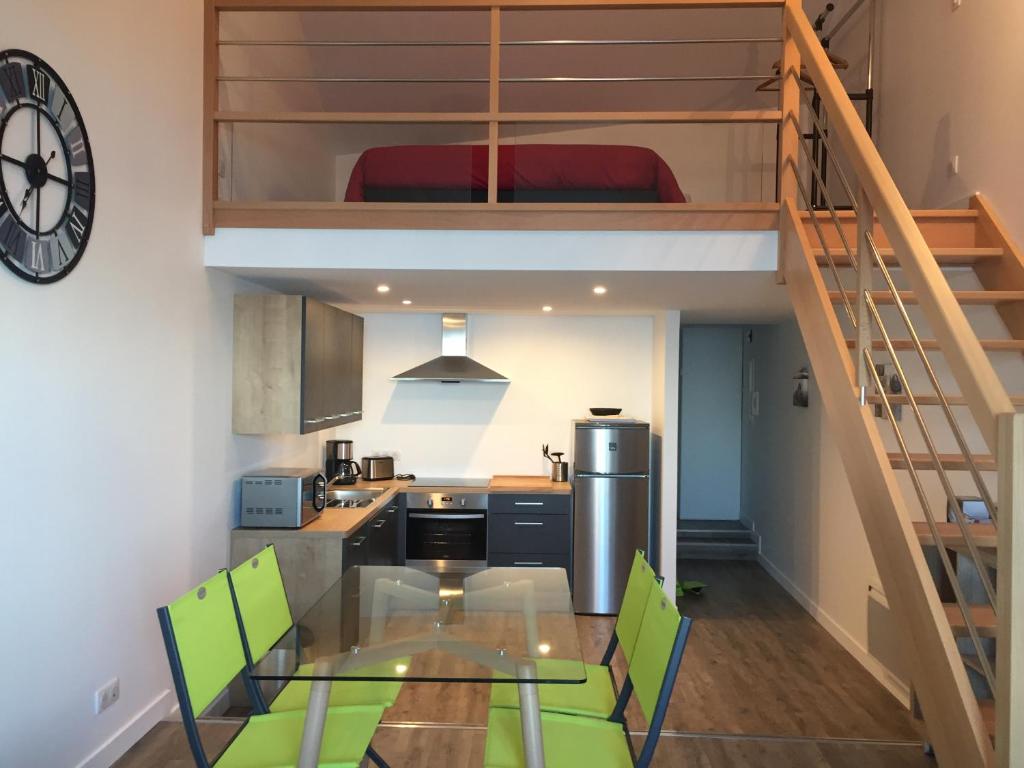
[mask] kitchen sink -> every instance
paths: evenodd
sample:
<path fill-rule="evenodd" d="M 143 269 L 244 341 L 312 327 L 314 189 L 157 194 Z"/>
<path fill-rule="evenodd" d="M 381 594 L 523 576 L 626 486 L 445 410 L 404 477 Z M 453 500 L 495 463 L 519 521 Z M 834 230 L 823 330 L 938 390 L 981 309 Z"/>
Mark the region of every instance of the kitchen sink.
<path fill-rule="evenodd" d="M 326 508 L 359 508 L 369 506 L 374 500 L 385 492 L 385 488 L 366 488 L 357 490 L 353 489 L 347 490 L 334 489 L 326 491 Z"/>

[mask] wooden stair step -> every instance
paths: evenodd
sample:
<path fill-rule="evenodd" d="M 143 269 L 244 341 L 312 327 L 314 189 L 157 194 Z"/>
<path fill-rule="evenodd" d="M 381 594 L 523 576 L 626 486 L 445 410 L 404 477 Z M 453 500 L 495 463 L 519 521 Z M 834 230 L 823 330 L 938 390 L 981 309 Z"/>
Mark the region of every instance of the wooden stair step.
<path fill-rule="evenodd" d="M 971 266 L 987 259 L 994 259 L 1002 257 L 1005 252 L 1000 248 L 987 248 L 964 247 L 962 248 L 933 248 L 931 252 L 940 266 Z M 850 266 L 850 261 L 844 248 L 828 248 L 835 266 Z M 879 248 L 879 254 L 887 266 L 899 266 L 892 248 Z M 820 248 L 811 249 L 818 264 L 826 267 L 828 263 L 824 249 Z M 859 255 L 855 249 L 854 256 Z"/>
<path fill-rule="evenodd" d="M 936 406 L 941 405 L 938 395 L 915 395 L 915 400 L 919 406 Z M 909 397 L 904 394 L 890 394 L 886 396 L 892 405 L 909 405 Z M 946 402 L 952 406 L 967 406 L 966 398 L 961 395 L 946 395 Z M 882 404 L 882 396 L 875 394 L 867 396 L 867 403 L 872 404 Z M 1014 406 L 1024 406 L 1024 396 L 1017 395 L 1009 397 Z"/>
<path fill-rule="evenodd" d="M 969 525 L 972 540 L 979 549 L 995 549 L 997 545 L 997 531 L 995 526 L 990 523 L 977 523 Z M 937 522 L 936 526 L 941 540 L 947 548 L 966 548 L 967 544 L 958 524 L 954 522 Z M 934 546 L 934 542 L 929 525 L 925 522 L 917 522 L 913 525 L 919 541 L 923 546 Z"/>
<path fill-rule="evenodd" d="M 987 605 L 971 605 L 969 609 L 971 616 L 980 637 L 987 638 L 995 638 L 997 630 L 996 616 L 992 607 Z M 966 623 L 958 605 L 954 603 L 943 603 L 943 609 L 955 636 L 960 637 L 969 636 Z"/>
<path fill-rule="evenodd" d="M 938 454 L 943 468 L 949 470 L 964 471 L 968 469 L 967 460 L 960 454 Z M 931 455 L 927 453 L 912 453 L 910 456 L 914 469 L 934 469 Z M 980 471 L 995 471 L 997 467 L 994 455 L 977 455 L 973 458 Z M 894 469 L 907 469 L 907 465 L 902 453 L 898 452 L 892 452 L 888 454 L 891 465 Z"/>
<path fill-rule="evenodd" d="M 1009 290 L 1005 291 L 993 291 L 977 290 L 975 291 L 953 291 L 954 296 L 960 305 L 998 305 L 1016 302 L 1024 301 L 1024 291 Z M 892 294 L 887 291 L 872 291 L 872 297 L 877 305 L 890 305 L 895 303 Z M 918 304 L 917 295 L 911 291 L 899 291 L 900 298 L 904 304 Z M 838 291 L 829 291 L 829 297 L 832 303 L 837 305 L 842 302 L 842 294 Z M 846 291 L 847 299 L 852 304 L 858 300 L 857 291 Z"/>
<path fill-rule="evenodd" d="M 979 341 L 983 349 L 991 351 L 1024 351 L 1024 340 L 1014 339 L 980 339 Z M 911 339 L 892 339 L 893 348 L 897 351 L 906 351 L 915 349 Z M 922 347 L 926 350 L 940 350 L 939 345 L 936 339 L 921 339 Z M 882 340 L 877 339 L 872 342 L 872 349 L 876 351 L 883 351 L 887 348 Z M 856 339 L 846 339 L 846 346 L 851 349 L 856 348 Z"/>

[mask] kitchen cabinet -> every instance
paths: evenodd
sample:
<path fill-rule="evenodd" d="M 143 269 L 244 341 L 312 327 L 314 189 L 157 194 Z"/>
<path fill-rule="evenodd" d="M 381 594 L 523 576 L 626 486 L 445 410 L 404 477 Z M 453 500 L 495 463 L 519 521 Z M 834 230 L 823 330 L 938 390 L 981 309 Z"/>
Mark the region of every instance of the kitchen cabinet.
<path fill-rule="evenodd" d="M 398 503 L 390 504 L 375 518 L 370 523 L 370 547 L 368 553 L 368 565 L 396 565 L 400 564 L 399 549 L 399 510 Z"/>
<path fill-rule="evenodd" d="M 355 565 L 396 565 L 400 563 L 399 554 L 399 505 L 396 501 L 382 508 L 377 515 L 368 521 L 344 540 L 342 551 L 342 572 Z"/>
<path fill-rule="evenodd" d="M 233 429 L 238 434 L 309 433 L 360 420 L 362 415 L 363 319 L 308 297 L 261 294 L 236 296 L 234 310 Z"/>
<path fill-rule="evenodd" d="M 572 525 L 570 495 L 539 493 L 535 494 L 490 494 L 488 506 L 488 564 L 493 567 L 557 567 L 566 569 L 571 578 Z"/>

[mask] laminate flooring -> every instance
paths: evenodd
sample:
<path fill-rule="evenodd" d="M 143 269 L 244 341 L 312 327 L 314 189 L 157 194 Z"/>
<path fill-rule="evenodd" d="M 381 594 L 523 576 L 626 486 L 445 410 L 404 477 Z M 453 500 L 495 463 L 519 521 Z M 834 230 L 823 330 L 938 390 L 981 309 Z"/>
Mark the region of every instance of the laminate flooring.
<path fill-rule="evenodd" d="M 851 768 L 865 766 L 904 768 L 934 765 L 922 752 L 918 727 L 905 708 L 865 670 L 755 562 L 698 560 L 682 563 L 686 577 L 703 580 L 710 585 L 702 597 L 687 597 L 679 607 L 695 620 L 654 764 L 658 766 L 698 766 L 702 768 Z M 463 684 L 406 684 L 395 706 L 389 709 L 373 743 L 393 766 L 476 767 L 482 765 L 489 687 Z M 119 768 L 182 768 L 193 765 L 180 724 L 161 722 L 115 765 Z M 577 622 L 587 661 L 599 661 L 614 625 L 610 618 L 579 616 Z M 203 723 L 203 737 L 214 756 L 239 725 L 228 720 Z M 644 728 L 644 721 L 634 701 L 626 714 L 635 731 Z M 616 659 L 617 677 L 621 679 L 621 659 Z"/>

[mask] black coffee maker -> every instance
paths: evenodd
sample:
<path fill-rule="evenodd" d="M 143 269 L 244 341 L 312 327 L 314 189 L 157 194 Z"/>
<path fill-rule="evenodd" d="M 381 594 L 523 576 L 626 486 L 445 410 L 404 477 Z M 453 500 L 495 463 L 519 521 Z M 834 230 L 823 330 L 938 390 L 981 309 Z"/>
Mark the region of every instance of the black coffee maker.
<path fill-rule="evenodd" d="M 328 483 L 347 485 L 354 484 L 361 473 L 358 463 L 353 460 L 353 444 L 351 440 L 327 440 L 326 445 L 326 453 L 325 474 L 328 479 Z"/>

